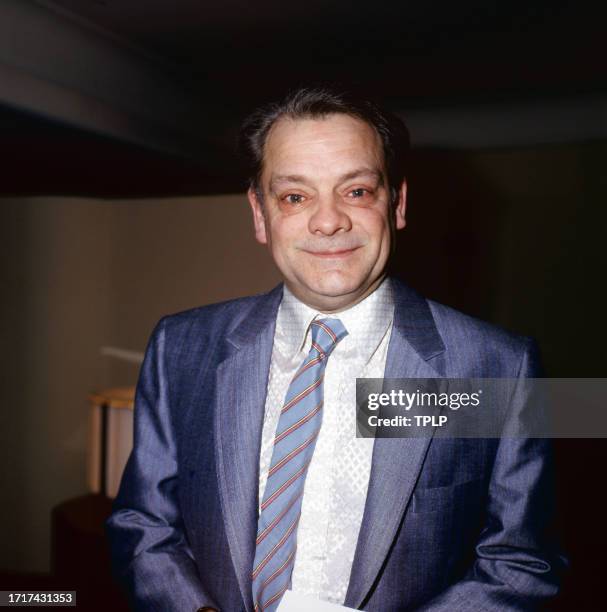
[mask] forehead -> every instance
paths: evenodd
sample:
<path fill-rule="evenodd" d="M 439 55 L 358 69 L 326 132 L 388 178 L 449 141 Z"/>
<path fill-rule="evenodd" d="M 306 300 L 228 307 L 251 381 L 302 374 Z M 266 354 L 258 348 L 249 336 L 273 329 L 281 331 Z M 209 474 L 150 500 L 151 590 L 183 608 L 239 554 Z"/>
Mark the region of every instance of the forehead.
<path fill-rule="evenodd" d="M 273 174 L 294 174 L 315 177 L 319 179 L 345 174 L 353 169 L 367 167 L 384 173 L 383 152 L 381 139 L 373 127 L 362 120 L 343 114 L 333 114 L 322 118 L 291 119 L 287 118 L 279 119 L 270 130 L 264 148 L 263 181 L 269 180 Z"/>

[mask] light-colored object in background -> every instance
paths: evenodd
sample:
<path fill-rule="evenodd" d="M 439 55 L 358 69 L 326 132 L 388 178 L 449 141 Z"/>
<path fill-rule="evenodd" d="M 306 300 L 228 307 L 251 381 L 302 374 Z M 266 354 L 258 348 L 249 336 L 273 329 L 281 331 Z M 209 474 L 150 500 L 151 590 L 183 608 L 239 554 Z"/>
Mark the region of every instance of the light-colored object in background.
<path fill-rule="evenodd" d="M 287 589 L 276 612 L 309 612 L 312 610 L 315 612 L 335 612 L 354 609 L 340 605 L 327 602 L 289 590 Z"/>
<path fill-rule="evenodd" d="M 132 448 L 133 440 L 133 406 L 135 390 L 133 386 L 109 389 L 89 396 L 89 400 L 91 404 L 89 419 L 89 440 L 87 470 L 87 480 L 89 490 L 94 493 L 103 493 L 112 498 L 116 496 L 124 468 Z"/>
<path fill-rule="evenodd" d="M 139 364 L 143 363 L 144 354 L 141 352 L 110 346 L 102 346 L 100 349 L 100 354 L 106 356 L 114 357 L 122 361 Z"/>

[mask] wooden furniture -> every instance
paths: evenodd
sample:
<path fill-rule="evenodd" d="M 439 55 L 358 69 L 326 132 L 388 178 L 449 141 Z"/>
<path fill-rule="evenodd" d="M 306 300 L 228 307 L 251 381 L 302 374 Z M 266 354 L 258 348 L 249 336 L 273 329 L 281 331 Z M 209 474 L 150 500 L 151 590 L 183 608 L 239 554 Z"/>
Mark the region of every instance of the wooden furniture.
<path fill-rule="evenodd" d="M 123 471 L 132 447 L 133 433 L 133 407 L 135 391 L 134 387 L 122 387 L 108 389 L 98 393 L 93 393 L 88 397 L 91 405 L 89 419 L 89 444 L 87 474 L 88 489 L 92 493 L 99 493 L 112 498 L 116 496 Z"/>

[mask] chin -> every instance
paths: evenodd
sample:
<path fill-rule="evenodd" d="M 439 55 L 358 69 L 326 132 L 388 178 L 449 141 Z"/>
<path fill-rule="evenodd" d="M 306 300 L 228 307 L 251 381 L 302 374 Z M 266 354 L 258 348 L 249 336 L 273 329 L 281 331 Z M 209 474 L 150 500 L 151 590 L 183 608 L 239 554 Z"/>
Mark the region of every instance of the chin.
<path fill-rule="evenodd" d="M 309 290 L 318 295 L 330 298 L 335 298 L 355 294 L 359 294 L 365 291 L 365 287 L 363 287 L 361 282 L 352 279 L 340 277 L 338 278 L 326 278 L 308 285 Z"/>

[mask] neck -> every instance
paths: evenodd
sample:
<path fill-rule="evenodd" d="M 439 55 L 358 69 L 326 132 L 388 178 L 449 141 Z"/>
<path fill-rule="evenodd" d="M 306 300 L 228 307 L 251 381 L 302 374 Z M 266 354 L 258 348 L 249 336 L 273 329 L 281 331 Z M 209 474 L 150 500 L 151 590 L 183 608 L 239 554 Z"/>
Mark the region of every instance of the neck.
<path fill-rule="evenodd" d="M 375 291 L 381 284 L 386 277 L 385 273 L 377 279 L 363 292 L 359 294 L 347 294 L 333 297 L 320 295 L 318 299 L 314 299 L 314 296 L 302 295 L 285 280 L 285 283 L 293 295 L 302 302 L 311 308 L 323 314 L 334 314 L 348 310 L 365 299 Z"/>

